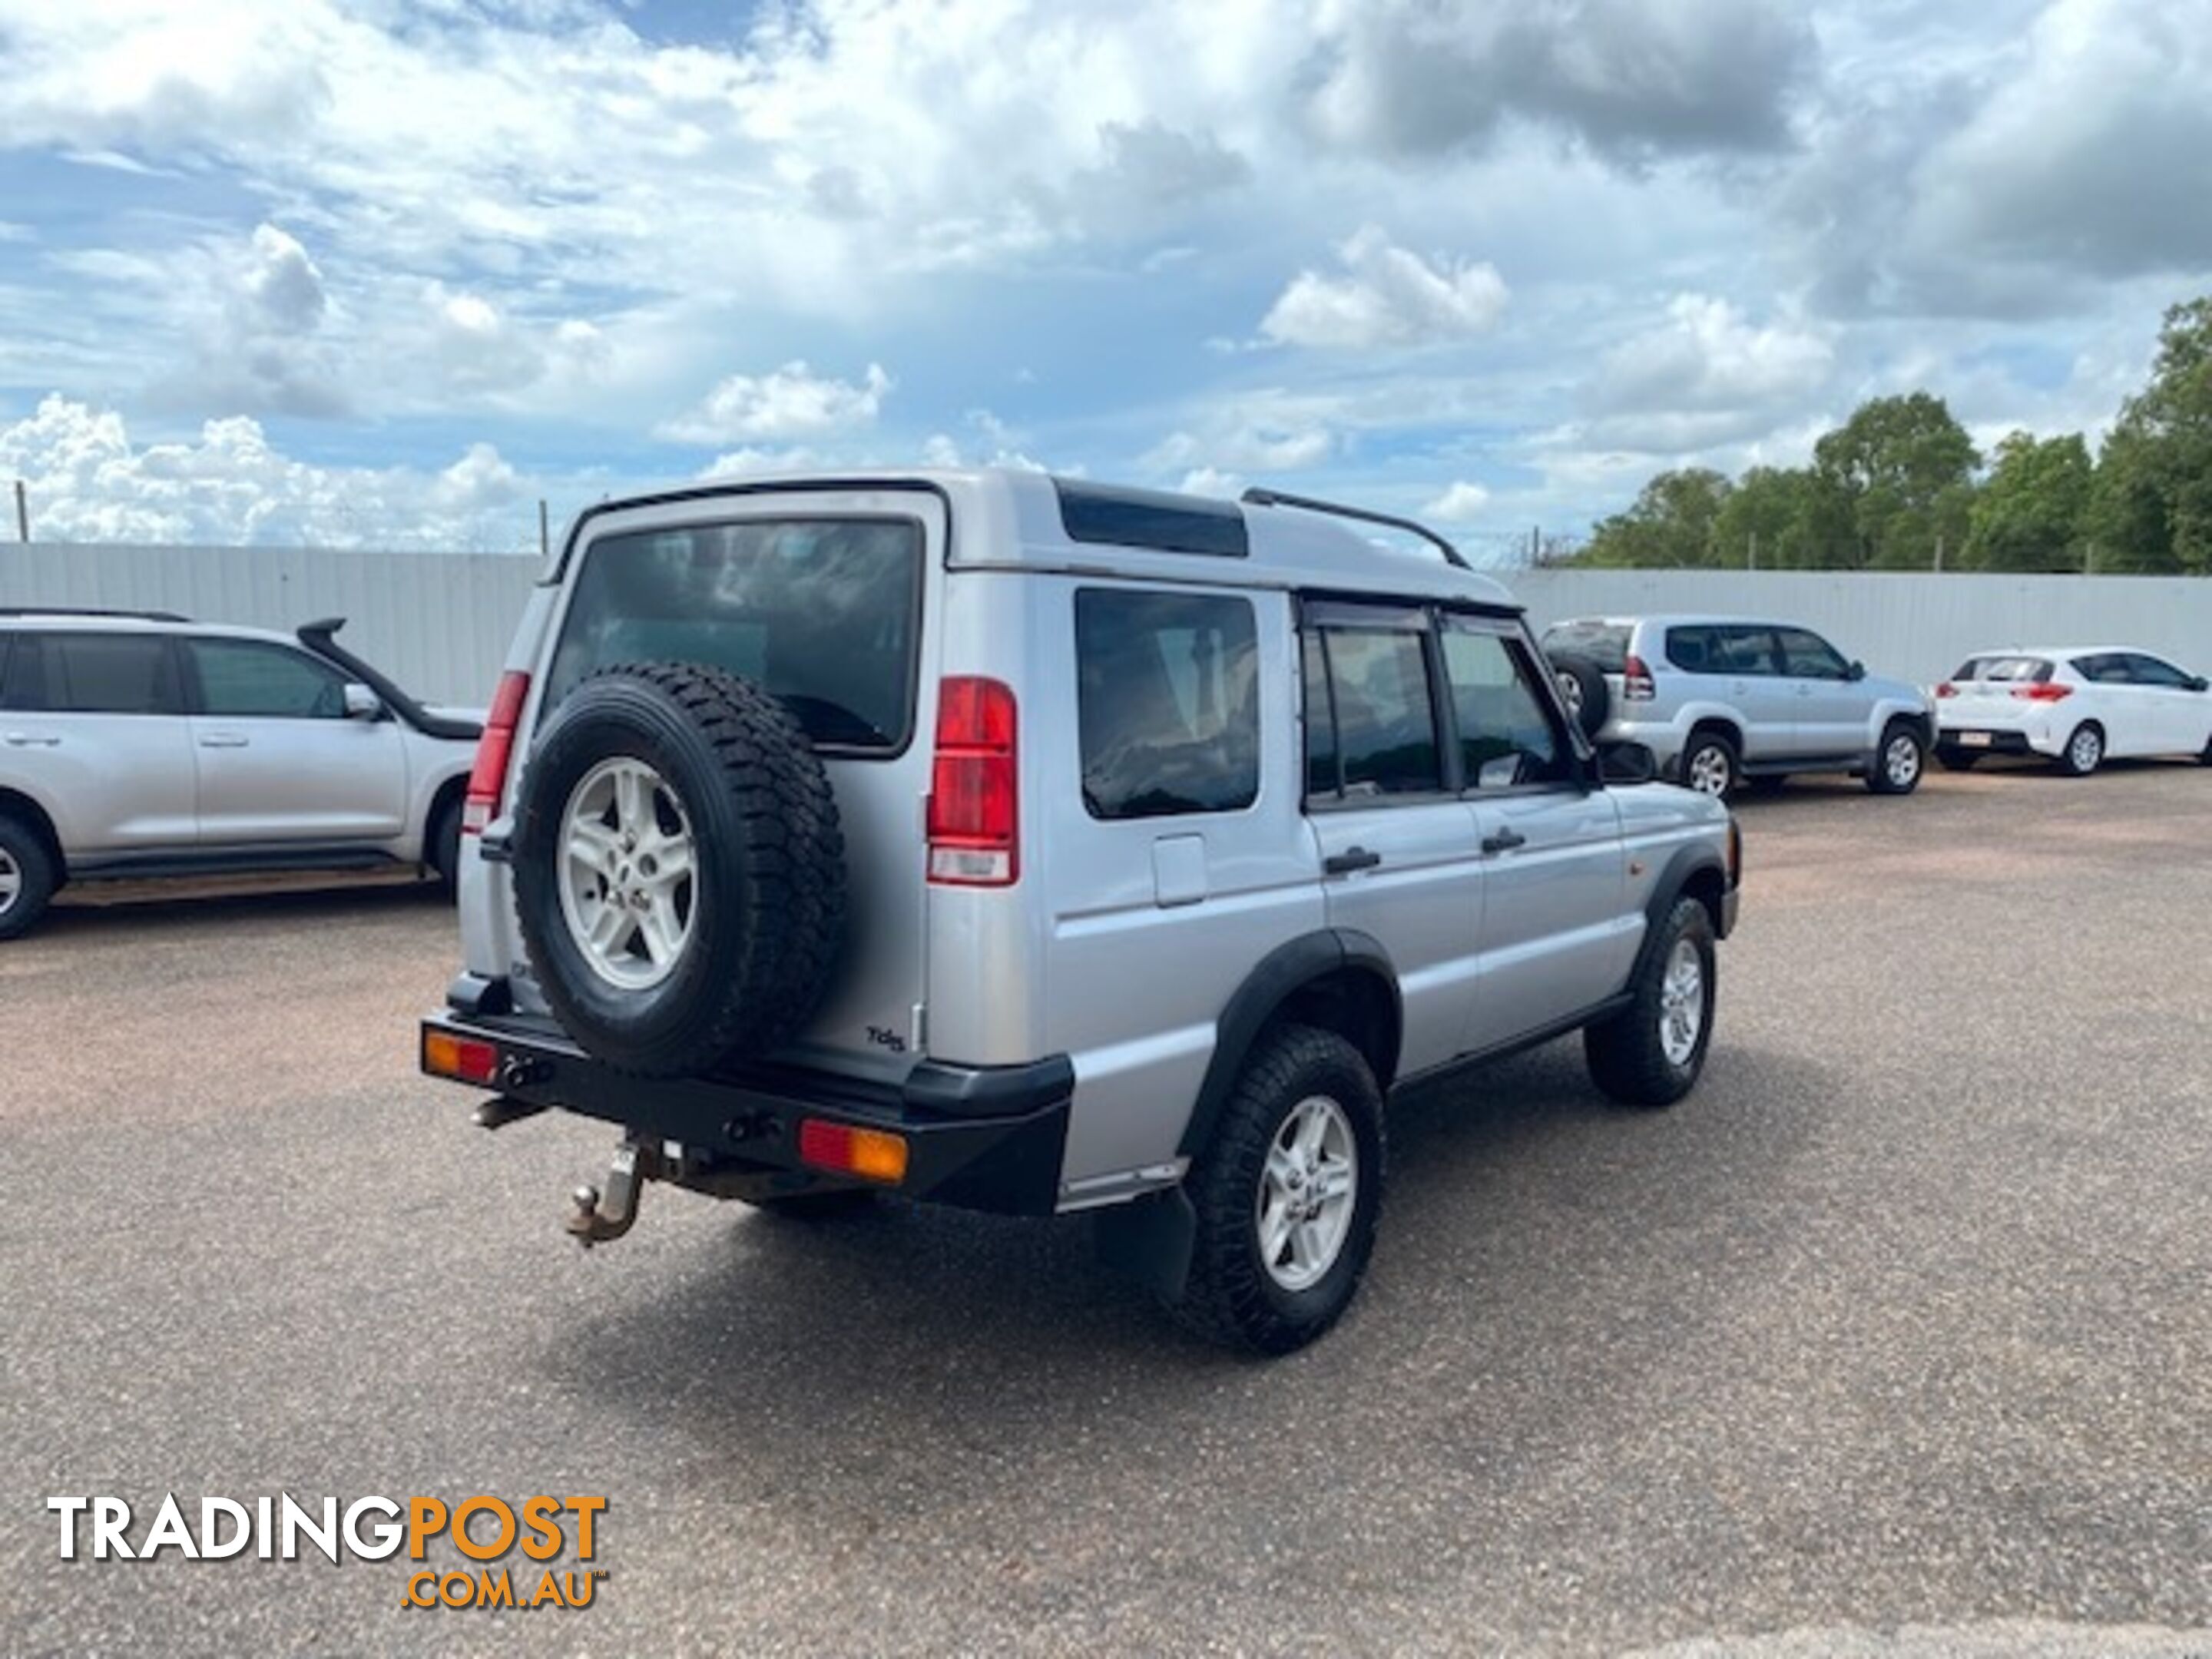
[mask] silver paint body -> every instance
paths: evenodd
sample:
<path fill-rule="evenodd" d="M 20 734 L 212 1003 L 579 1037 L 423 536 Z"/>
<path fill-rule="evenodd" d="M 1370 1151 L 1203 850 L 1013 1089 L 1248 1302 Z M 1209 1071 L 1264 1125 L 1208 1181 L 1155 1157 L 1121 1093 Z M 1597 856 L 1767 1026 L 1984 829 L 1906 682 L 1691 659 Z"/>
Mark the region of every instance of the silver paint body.
<path fill-rule="evenodd" d="M 1214 1048 L 1218 1018 L 1257 963 L 1281 944 L 1334 925 L 1371 933 L 1393 957 L 1406 1013 L 1399 1075 L 1408 1075 L 1567 1020 L 1621 990 L 1643 936 L 1651 888 L 1677 846 L 1700 842 L 1724 858 L 1729 816 L 1720 804 L 1668 786 L 1537 788 L 1316 814 L 1304 811 L 1298 594 L 1512 606 L 1499 584 L 1435 559 L 1378 547 L 1340 521 L 1285 508 L 1246 507 L 1251 554 L 1240 560 L 1070 541 L 1049 480 L 1016 471 L 926 471 L 845 486 L 797 479 L 602 509 L 574 531 L 526 607 L 507 665 L 532 677 L 504 801 L 518 799 L 546 669 L 578 572 L 599 540 L 641 530 L 822 513 L 920 517 L 926 529 L 926 573 L 914 742 L 896 759 L 826 758 L 846 837 L 851 899 L 846 955 L 827 1006 L 787 1059 L 894 1081 L 923 1055 L 957 1065 L 1006 1066 L 1066 1054 L 1078 1079 L 1060 1184 L 1063 1210 L 1117 1201 L 1180 1178 L 1178 1146 Z M 1081 798 L 1073 607 L 1079 588 L 1162 586 L 1249 598 L 1257 624 L 1261 768 L 1257 799 L 1242 811 L 1107 822 L 1090 816 Z M 986 674 L 1014 689 L 1018 711 L 1020 878 L 1004 889 L 932 885 L 925 880 L 925 818 L 939 678 Z M 466 969 L 512 979 L 522 1006 L 543 1011 L 515 921 L 507 870 L 482 860 L 470 837 L 462 856 L 460 916 Z M 1386 854 L 1377 869 L 1325 878 L 1322 859 L 1354 841 Z M 1510 853 L 1484 854 L 1482 837 L 1510 824 L 1527 839 Z M 1517 613 L 1483 624 L 1528 638 Z"/>

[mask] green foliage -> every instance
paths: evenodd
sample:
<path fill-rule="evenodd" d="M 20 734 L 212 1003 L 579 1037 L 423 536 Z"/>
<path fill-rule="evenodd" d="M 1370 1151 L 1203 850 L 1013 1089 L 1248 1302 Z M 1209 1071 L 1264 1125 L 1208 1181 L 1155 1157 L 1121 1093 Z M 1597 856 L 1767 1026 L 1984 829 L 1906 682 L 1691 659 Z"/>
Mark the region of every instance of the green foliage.
<path fill-rule="evenodd" d="M 1990 476 L 1972 498 L 1961 567 L 1986 571 L 2067 572 L 2081 570 L 2095 473 L 2086 442 L 2078 433 L 2040 441 L 2025 431 L 2014 431 L 2000 443 Z"/>
<path fill-rule="evenodd" d="M 1940 398 L 1925 392 L 1871 399 L 1816 442 L 1810 468 L 1753 467 L 1735 483 L 1706 468 L 1670 470 L 1652 479 L 1628 511 L 1603 520 L 1577 562 L 1621 566 L 2062 572 L 2080 571 L 2212 574 L 2212 295 L 2168 309 L 2148 384 L 2124 403 L 2114 428 L 2095 459 L 2080 433 L 2045 438 L 2015 431 L 1998 446 L 1984 478 L 1974 443 Z"/>
<path fill-rule="evenodd" d="M 1713 563 L 1714 526 L 1734 487 L 1723 475 L 1705 468 L 1663 471 L 1650 480 L 1629 510 L 1601 521 L 1579 562 L 1600 566 L 1648 568 L 1696 568 Z"/>

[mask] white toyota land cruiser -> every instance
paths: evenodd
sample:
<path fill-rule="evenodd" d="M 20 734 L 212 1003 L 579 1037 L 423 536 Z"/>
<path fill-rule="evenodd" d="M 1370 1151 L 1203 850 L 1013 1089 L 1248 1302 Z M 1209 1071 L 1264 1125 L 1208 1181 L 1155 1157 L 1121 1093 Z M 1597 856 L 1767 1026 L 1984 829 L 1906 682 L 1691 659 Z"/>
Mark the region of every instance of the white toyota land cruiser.
<path fill-rule="evenodd" d="M 493 1091 L 477 1115 L 489 1127 L 555 1107 L 622 1127 L 609 1190 L 580 1189 L 569 1229 L 588 1244 L 626 1231 L 649 1181 L 778 1209 L 828 1210 L 876 1192 L 1017 1214 L 1099 1211 L 1104 1245 L 1206 1333 L 1267 1352 L 1312 1340 L 1346 1308 L 1369 1262 L 1385 1188 L 1386 1097 L 1407 1081 L 1581 1029 L 1597 1086 L 1626 1103 L 1668 1104 L 1698 1079 L 1715 1016 L 1715 947 L 1735 915 L 1740 842 L 1720 802 L 1650 780 L 1647 751 L 1598 755 L 1570 720 L 1515 602 L 1418 525 L 1258 490 L 1233 504 L 992 470 L 700 487 L 596 506 L 574 525 L 526 611 L 468 787 L 459 900 L 465 969 L 420 1033 L 425 1070 Z M 1426 538 L 1434 550 L 1391 550 L 1354 526 L 1371 521 Z"/>

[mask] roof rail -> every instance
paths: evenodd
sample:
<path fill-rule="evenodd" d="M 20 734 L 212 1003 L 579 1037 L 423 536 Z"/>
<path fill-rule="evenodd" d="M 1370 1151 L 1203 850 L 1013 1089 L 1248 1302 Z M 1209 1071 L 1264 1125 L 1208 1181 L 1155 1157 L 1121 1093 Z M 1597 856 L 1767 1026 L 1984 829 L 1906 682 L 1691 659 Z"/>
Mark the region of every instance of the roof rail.
<path fill-rule="evenodd" d="M 1407 532 L 1424 539 L 1437 549 L 1449 564 L 1463 571 L 1473 568 L 1450 542 L 1437 532 L 1413 520 L 1318 499 L 1279 492 L 1255 486 L 1246 489 L 1240 499 L 1245 503 L 1258 506 L 1292 507 L 1372 523 Z"/>
<path fill-rule="evenodd" d="M 191 618 L 170 611 L 158 611 L 65 606 L 0 606 L 0 617 L 75 617 L 115 619 L 130 619 L 168 623 L 187 623 Z"/>

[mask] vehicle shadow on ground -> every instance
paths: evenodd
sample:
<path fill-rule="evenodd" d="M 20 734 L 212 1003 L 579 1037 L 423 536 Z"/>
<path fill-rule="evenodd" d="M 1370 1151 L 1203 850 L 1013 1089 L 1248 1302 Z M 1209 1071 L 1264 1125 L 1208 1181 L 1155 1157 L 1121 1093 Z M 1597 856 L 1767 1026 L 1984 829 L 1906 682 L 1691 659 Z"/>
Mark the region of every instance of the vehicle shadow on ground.
<path fill-rule="evenodd" d="M 809 1224 L 743 1212 L 732 1218 L 723 1252 L 615 1310 L 573 1308 L 560 1331 L 532 1339 L 535 1370 L 629 1416 L 675 1425 L 727 1456 L 762 1490 L 885 1479 L 884 1463 L 927 1465 L 925 1443 L 975 1439 L 981 1462 L 1015 1480 L 1027 1454 L 1081 1437 L 1089 1455 L 1169 1455 L 1182 1435 L 1206 1433 L 1208 1401 L 1275 1398 L 1291 1413 L 1309 1389 L 1421 1390 L 1442 1367 L 1500 1397 L 1601 1368 L 1588 1400 L 1612 1400 L 1623 1387 L 1621 1343 L 1662 1364 L 1766 1271 L 1771 1226 L 1731 1197 L 1766 1189 L 1805 1152 L 1814 1125 L 1774 1102 L 1831 1098 L 1832 1081 L 1796 1058 L 1718 1049 L 1702 1089 L 1674 1112 L 1628 1112 L 1607 1105 L 1585 1082 L 1578 1043 L 1565 1042 L 1393 1101 L 1389 1207 L 1374 1270 L 1346 1326 L 1304 1353 L 1272 1364 L 1252 1364 L 1181 1332 L 1140 1288 L 1100 1265 L 1083 1218 L 1019 1222 L 895 1204 L 837 1222 Z M 1516 1413 L 1554 1432 L 1584 1408 L 1572 1389 Z M 1694 1290 L 1668 1264 L 1696 1258 Z"/>
<path fill-rule="evenodd" d="M 26 939 L 28 944 L 47 936 L 97 937 L 106 932 L 139 925 L 197 922 L 205 927 L 280 918 L 307 925 L 362 915 L 451 908 L 451 901 L 436 883 L 399 873 L 353 881 L 320 877 L 295 884 L 219 887 L 195 883 L 99 882 L 63 890 Z"/>

